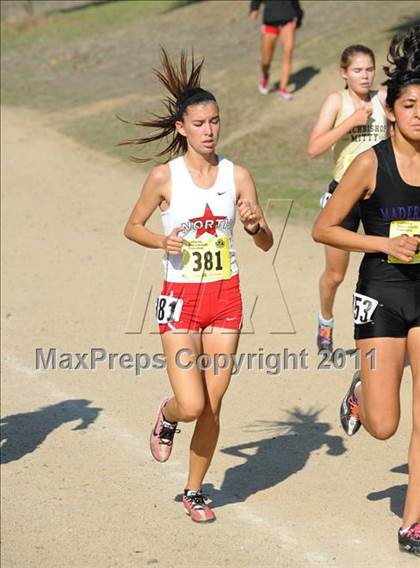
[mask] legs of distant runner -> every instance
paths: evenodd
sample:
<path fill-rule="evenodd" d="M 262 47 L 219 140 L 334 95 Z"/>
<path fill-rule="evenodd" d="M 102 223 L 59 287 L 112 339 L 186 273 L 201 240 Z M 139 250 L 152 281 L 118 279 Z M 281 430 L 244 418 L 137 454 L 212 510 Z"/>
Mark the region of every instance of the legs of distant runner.
<path fill-rule="evenodd" d="M 282 46 L 282 67 L 280 79 L 280 89 L 286 89 L 288 84 L 292 68 L 292 61 L 295 38 L 296 23 L 293 21 L 281 27 L 280 37 L 280 41 Z"/>
<path fill-rule="evenodd" d="M 347 269 L 349 263 L 350 253 L 327 245 L 324 247 L 325 253 L 325 269 L 320 278 L 319 286 L 321 313 L 324 319 L 328 320 L 333 318 L 333 306 L 336 293 L 339 286 L 344 279 Z"/>
<path fill-rule="evenodd" d="M 269 78 L 269 74 L 272 60 L 277 40 L 277 36 L 273 34 L 262 33 L 262 58 L 261 65 L 262 77 L 266 82 Z"/>

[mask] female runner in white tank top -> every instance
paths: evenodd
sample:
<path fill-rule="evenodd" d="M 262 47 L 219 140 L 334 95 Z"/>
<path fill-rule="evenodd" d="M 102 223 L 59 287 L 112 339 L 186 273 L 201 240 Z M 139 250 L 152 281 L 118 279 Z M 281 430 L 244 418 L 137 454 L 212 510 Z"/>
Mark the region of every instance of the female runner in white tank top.
<path fill-rule="evenodd" d="M 220 128 L 219 106 L 211 93 L 200 88 L 201 63 L 196 66 L 192 60 L 191 72 L 188 76 L 186 55 L 182 53 L 179 69 L 174 65 L 162 49 L 163 72 L 155 72 L 172 96 L 164 101 L 167 111 L 166 115 L 135 124 L 155 128 L 155 133 L 148 137 L 125 141 L 124 144 L 142 144 L 169 136 L 171 142 L 158 156 L 179 156 L 166 163 L 154 167 L 145 181 L 141 194 L 126 225 L 125 237 L 141 245 L 164 250 L 165 283 L 155 306 L 173 395 L 165 398 L 159 404 L 150 439 L 151 452 L 156 461 L 163 462 L 169 459 L 178 422 L 197 421 L 190 447 L 190 467 L 183 498 L 183 507 L 195 522 L 209 522 L 216 519 L 201 490 L 204 477 L 209 467 L 218 440 L 221 403 L 230 381 L 232 370 L 232 354 L 236 353 L 242 322 L 242 306 L 236 257 L 232 241 L 232 234 L 236 210 L 244 227 L 259 248 L 268 251 L 273 243 L 272 235 L 260 208 L 254 183 L 249 171 L 217 155 L 216 149 Z M 204 352 L 213 362 L 215 354 L 227 354 L 217 374 L 212 364 L 204 372 L 194 362 Z M 147 221 L 159 206 L 165 234 L 157 234 L 146 228 Z"/>
<path fill-rule="evenodd" d="M 342 52 L 340 63 L 341 74 L 346 83 L 346 89 L 331 93 L 324 102 L 310 137 L 308 147 L 308 155 L 312 158 L 319 157 L 332 147 L 335 165 L 333 179 L 321 200 L 321 206 L 324 207 L 350 164 L 357 155 L 388 137 L 388 124 L 384 108 L 385 104 L 386 91 L 371 91 L 375 75 L 375 57 L 371 49 L 362 45 L 351 45 Z M 317 344 L 318 350 L 333 351 L 333 304 L 338 287 L 344 279 L 349 261 L 349 252 L 325 245 L 325 269 L 319 280 L 320 310 L 318 325 Z M 359 207 L 357 203 L 340 225 L 346 229 L 357 232 L 360 221 Z"/>

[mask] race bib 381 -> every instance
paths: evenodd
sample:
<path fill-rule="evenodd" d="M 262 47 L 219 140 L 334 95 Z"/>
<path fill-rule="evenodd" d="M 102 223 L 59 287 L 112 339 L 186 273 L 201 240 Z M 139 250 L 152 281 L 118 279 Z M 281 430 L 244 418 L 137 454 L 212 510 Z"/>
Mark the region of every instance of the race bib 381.
<path fill-rule="evenodd" d="M 186 279 L 191 282 L 203 282 L 229 279 L 231 275 L 230 250 L 228 237 L 213 237 L 207 240 L 198 240 L 184 241 L 182 256 L 183 274 Z"/>

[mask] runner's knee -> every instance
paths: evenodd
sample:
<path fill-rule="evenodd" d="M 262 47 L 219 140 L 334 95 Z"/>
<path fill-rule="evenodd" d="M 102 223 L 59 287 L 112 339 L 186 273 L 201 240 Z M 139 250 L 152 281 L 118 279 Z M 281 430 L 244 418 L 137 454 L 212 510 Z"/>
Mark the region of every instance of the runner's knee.
<path fill-rule="evenodd" d="M 206 404 L 196 401 L 190 401 L 179 404 L 179 409 L 181 413 L 182 417 L 182 421 L 191 422 L 197 420 L 202 414 Z"/>
<path fill-rule="evenodd" d="M 370 417 L 368 422 L 367 429 L 371 435 L 377 439 L 382 440 L 386 440 L 392 437 L 395 433 L 398 427 L 398 421 L 391 421 L 387 422 L 381 417 L 374 418 Z"/>
<path fill-rule="evenodd" d="M 283 57 L 289 59 L 291 59 L 293 51 L 293 47 L 287 46 L 285 47 L 283 47 Z"/>
<path fill-rule="evenodd" d="M 327 280 L 330 284 L 331 285 L 335 287 L 339 286 L 343 281 L 344 279 L 344 275 L 342 272 L 336 271 L 328 270 L 325 272 L 325 276 Z"/>

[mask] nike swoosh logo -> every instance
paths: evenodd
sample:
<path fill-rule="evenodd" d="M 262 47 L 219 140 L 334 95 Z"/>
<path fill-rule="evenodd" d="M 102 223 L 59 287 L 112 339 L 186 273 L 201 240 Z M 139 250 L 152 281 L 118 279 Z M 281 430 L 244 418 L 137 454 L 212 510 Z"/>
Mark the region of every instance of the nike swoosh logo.
<path fill-rule="evenodd" d="M 222 192 L 217 192 L 217 195 L 222 195 L 226 193 L 226 191 Z"/>

